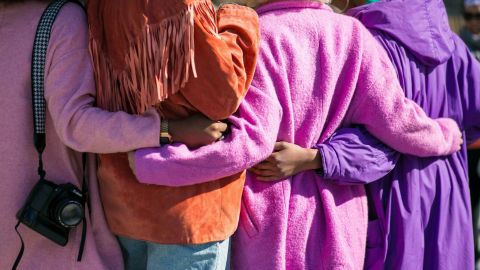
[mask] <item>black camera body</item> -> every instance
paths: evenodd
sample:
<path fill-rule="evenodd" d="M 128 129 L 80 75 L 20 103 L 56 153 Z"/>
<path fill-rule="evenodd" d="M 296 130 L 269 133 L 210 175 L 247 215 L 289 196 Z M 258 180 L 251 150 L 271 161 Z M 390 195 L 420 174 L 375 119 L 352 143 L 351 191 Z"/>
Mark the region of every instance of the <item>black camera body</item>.
<path fill-rule="evenodd" d="M 19 221 L 52 241 L 62 246 L 66 245 L 68 241 L 68 237 L 70 229 L 78 225 L 83 220 L 84 214 L 84 197 L 82 193 L 77 187 L 70 183 L 58 185 L 48 180 L 40 179 L 30 193 L 25 204 L 17 214 L 17 217 Z"/>

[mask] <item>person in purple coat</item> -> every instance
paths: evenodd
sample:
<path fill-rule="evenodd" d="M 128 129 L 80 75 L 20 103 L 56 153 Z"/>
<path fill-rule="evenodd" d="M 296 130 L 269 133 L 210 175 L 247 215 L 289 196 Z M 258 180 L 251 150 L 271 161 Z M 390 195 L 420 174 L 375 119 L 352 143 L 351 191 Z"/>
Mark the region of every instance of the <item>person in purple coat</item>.
<path fill-rule="evenodd" d="M 323 160 L 318 172 L 335 183 L 342 185 L 366 184 L 370 208 L 365 269 L 474 269 L 473 230 L 468 178 L 466 145 L 458 152 L 450 156 L 430 158 L 421 158 L 397 153 L 381 143 L 362 128 L 346 128 L 339 131 L 323 144 L 317 146 Z M 470 53 L 464 42 L 450 30 L 444 5 L 441 0 L 385 0 L 380 2 L 359 6 L 349 10 L 348 14 L 357 18 L 367 27 L 385 49 L 394 65 L 406 96 L 420 105 L 431 118 L 449 117 L 457 121 L 468 144 L 480 138 L 480 65 Z M 304 158 L 305 150 L 295 145 L 283 143 L 272 161 L 276 171 L 259 171 L 253 168 L 255 173 L 269 175 L 265 180 L 282 179 L 287 175 L 299 173 L 306 166 L 301 165 L 309 160 Z M 349 7 L 355 6 L 359 1 L 353 1 Z"/>

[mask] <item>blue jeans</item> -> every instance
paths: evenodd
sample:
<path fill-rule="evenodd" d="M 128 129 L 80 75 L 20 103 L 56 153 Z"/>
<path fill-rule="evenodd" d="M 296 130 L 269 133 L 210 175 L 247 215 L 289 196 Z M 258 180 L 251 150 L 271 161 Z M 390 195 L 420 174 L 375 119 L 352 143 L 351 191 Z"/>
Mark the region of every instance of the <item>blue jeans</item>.
<path fill-rule="evenodd" d="M 123 254 L 126 270 L 184 270 L 188 269 L 209 270 L 221 270 L 230 269 L 230 239 L 218 242 L 194 245 L 171 245 L 159 244 L 122 237 L 118 237 Z"/>

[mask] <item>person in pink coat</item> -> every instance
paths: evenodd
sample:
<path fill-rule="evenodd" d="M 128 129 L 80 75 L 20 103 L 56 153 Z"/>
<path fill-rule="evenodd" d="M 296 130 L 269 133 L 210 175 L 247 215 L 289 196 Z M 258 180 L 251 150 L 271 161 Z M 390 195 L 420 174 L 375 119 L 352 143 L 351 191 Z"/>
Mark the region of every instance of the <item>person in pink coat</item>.
<path fill-rule="evenodd" d="M 462 140 L 458 125 L 451 119 L 430 120 L 419 106 L 405 97 L 388 56 L 364 26 L 355 19 L 334 13 L 325 3 L 310 1 L 275 1 L 261 5 L 257 10 L 260 18 L 261 44 L 256 73 L 250 89 L 236 115 L 230 118 L 232 132 L 222 141 L 194 150 L 180 144 L 164 147 L 137 150 L 133 156 L 133 167 L 139 181 L 148 184 L 179 186 L 204 182 L 244 170 L 267 158 L 272 152 L 276 141 L 283 141 L 311 148 L 329 138 L 338 128 L 354 124 L 363 125 L 372 134 L 397 151 L 423 157 L 447 155 L 459 150 Z M 321 178 L 312 169 L 275 182 L 259 181 L 254 174 L 248 174 L 243 196 L 239 227 L 233 242 L 232 265 L 236 269 L 361 269 L 364 261 L 367 223 L 367 204 L 364 186 L 340 186 Z M 318 151 L 311 154 L 312 168 L 317 167 L 321 161 Z M 252 7 L 257 4 L 247 1 Z"/>

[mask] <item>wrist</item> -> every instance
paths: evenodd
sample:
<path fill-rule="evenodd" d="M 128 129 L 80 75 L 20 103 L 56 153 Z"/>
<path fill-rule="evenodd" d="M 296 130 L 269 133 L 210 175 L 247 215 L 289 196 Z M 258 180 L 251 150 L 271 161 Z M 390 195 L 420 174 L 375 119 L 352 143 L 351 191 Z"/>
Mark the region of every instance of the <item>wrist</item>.
<path fill-rule="evenodd" d="M 128 157 L 129 165 L 134 175 L 136 175 L 135 164 L 135 151 L 128 152 Z"/>
<path fill-rule="evenodd" d="M 318 149 L 312 149 L 306 148 L 305 151 L 305 156 L 306 158 L 305 163 L 304 170 L 316 170 L 321 168 L 322 166 L 322 162 L 320 150 L 319 152 Z"/>
<path fill-rule="evenodd" d="M 172 143 L 172 137 L 170 131 L 169 125 L 169 121 L 167 119 L 163 119 L 161 120 L 160 137 L 160 145 L 163 145 Z"/>

